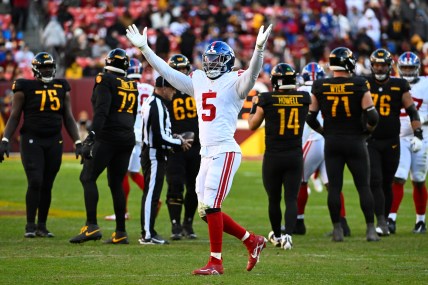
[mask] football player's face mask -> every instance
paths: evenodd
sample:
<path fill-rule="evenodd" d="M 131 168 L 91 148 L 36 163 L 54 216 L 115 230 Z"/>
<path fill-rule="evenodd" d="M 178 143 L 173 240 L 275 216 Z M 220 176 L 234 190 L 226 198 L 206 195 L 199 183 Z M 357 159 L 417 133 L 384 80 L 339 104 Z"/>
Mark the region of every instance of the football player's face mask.
<path fill-rule="evenodd" d="M 231 59 L 226 56 L 221 54 L 220 55 L 212 54 L 214 55 L 205 54 L 203 60 L 203 64 L 204 70 L 209 78 L 213 79 L 217 78 L 222 74 L 226 72 L 227 72 L 225 63 L 229 60 Z"/>
<path fill-rule="evenodd" d="M 418 56 L 412 52 L 406 52 L 399 56 L 399 57 L 397 65 L 400 76 L 405 79 L 410 83 L 414 82 L 418 77 L 419 75 L 420 64 L 421 66 L 420 60 Z"/>
<path fill-rule="evenodd" d="M 232 71 L 235 59 L 234 53 L 230 46 L 225 43 L 226 42 L 217 41 L 210 44 L 207 48 L 202 57 L 202 62 L 203 68 L 208 78 L 212 79 L 216 79 L 225 73 Z"/>
<path fill-rule="evenodd" d="M 37 68 L 38 74 L 37 78 L 41 80 L 42 82 L 47 83 L 51 82 L 54 78 L 55 74 L 55 66 L 53 65 L 42 65 Z"/>
<path fill-rule="evenodd" d="M 389 74 L 390 68 L 390 66 L 386 63 L 373 63 L 372 66 L 372 70 L 374 75 L 377 80 L 381 81 L 386 80 Z"/>

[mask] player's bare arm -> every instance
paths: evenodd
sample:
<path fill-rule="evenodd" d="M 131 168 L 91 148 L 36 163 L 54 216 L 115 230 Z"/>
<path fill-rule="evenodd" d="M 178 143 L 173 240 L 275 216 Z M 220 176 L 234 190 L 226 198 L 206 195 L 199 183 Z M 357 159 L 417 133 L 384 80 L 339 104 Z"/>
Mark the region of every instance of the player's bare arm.
<path fill-rule="evenodd" d="M 251 130 L 255 130 L 260 127 L 264 119 L 264 112 L 263 108 L 259 107 L 258 104 L 258 96 L 254 96 L 252 99 L 252 103 L 253 103 L 248 120 L 249 128 Z"/>
<path fill-rule="evenodd" d="M 16 93 L 15 91 L 12 101 L 12 108 L 10 116 L 6 125 L 3 137 L 9 139 L 10 139 L 13 134 L 18 126 L 20 121 L 21 115 L 23 109 L 23 105 L 25 101 L 25 97 L 23 92 L 21 91 L 17 91 Z"/>
<path fill-rule="evenodd" d="M 77 126 L 72 114 L 71 105 L 70 92 L 66 92 L 64 100 L 64 115 L 63 119 L 64 121 L 64 125 L 68 133 L 72 139 L 75 145 L 76 153 L 76 160 L 80 154 L 81 156 L 81 142 L 80 140 Z"/>
<path fill-rule="evenodd" d="M 12 104 L 11 114 L 6 125 L 2 140 L 0 146 L 0 164 L 4 159 L 4 155 L 9 156 L 9 141 L 16 129 L 19 123 L 25 99 L 24 93 L 20 91 L 14 93 Z"/>
<path fill-rule="evenodd" d="M 405 92 L 402 97 L 402 104 L 405 109 L 407 114 L 408 114 L 411 121 L 412 129 L 415 130 L 422 127 L 422 117 L 421 119 L 412 98 L 410 92 Z"/>

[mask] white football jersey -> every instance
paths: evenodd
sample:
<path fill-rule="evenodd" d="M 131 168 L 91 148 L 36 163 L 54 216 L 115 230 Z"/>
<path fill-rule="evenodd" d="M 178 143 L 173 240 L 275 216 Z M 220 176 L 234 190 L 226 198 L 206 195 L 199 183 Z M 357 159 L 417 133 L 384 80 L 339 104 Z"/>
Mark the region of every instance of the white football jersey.
<path fill-rule="evenodd" d="M 145 48 L 141 50 L 146 59 L 152 67 L 156 70 L 174 87 L 184 93 L 194 97 L 197 105 L 199 132 L 199 136 L 201 144 L 201 150 L 200 154 L 203 156 L 213 156 L 220 153 L 229 152 L 242 152 L 234 137 L 237 126 L 238 115 L 243 105 L 244 100 L 248 94 L 249 91 L 253 88 L 261 69 L 263 61 L 263 51 L 255 49 L 247 70 L 232 71 L 222 74 L 219 78 L 212 80 L 207 77 L 204 71 L 200 70 L 196 70 L 188 76 L 170 67 L 163 59 L 158 56 L 149 48 Z"/>
<path fill-rule="evenodd" d="M 303 144 L 307 141 L 314 141 L 324 139 L 322 135 L 315 131 L 306 123 L 305 122 L 302 138 L 302 144 Z M 302 91 L 305 91 L 311 94 L 312 86 L 312 81 L 308 81 L 304 83 L 306 84 L 301 86 L 296 90 Z M 321 112 L 319 112 L 317 118 L 317 119 L 320 123 L 322 127 L 323 125 L 323 118 Z"/>
<path fill-rule="evenodd" d="M 236 82 L 242 71 L 226 73 L 216 80 L 210 80 L 202 70 L 197 70 L 191 74 L 194 90 L 194 96 L 197 106 L 200 139 L 202 147 L 228 145 L 227 151 L 241 152 L 239 146 L 234 139 L 234 135 L 237 125 L 238 115 L 243 105 L 244 99 L 239 96 L 237 92 Z"/>
<path fill-rule="evenodd" d="M 152 85 L 144 83 L 137 83 L 137 87 L 139 95 L 138 98 L 138 103 L 137 114 L 136 119 L 134 125 L 134 131 L 137 143 L 141 143 L 142 141 L 142 122 L 143 124 L 142 115 L 142 106 L 145 100 L 153 93 L 154 89 Z"/>
<path fill-rule="evenodd" d="M 410 84 L 411 88 L 410 92 L 414 102 L 417 110 L 419 111 L 420 117 L 428 115 L 428 77 L 424 76 L 420 76 L 419 81 L 414 84 Z M 400 137 L 413 137 L 413 128 L 412 130 L 410 119 L 404 109 L 401 110 L 400 120 L 401 126 L 400 133 Z M 428 125 L 422 125 L 423 134 L 424 138 L 428 137 Z"/>

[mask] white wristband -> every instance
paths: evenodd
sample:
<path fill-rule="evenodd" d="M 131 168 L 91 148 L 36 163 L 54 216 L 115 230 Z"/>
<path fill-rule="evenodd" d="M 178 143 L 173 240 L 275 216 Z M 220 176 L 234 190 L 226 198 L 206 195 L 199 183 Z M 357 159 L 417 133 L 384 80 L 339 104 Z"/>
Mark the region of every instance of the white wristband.
<path fill-rule="evenodd" d="M 5 136 L 4 138 L 3 136 L 2 141 L 7 142 L 9 142 L 9 138 L 8 140 Z"/>
<path fill-rule="evenodd" d="M 76 145 L 83 142 L 80 141 L 82 140 L 76 140 L 74 144 Z"/>

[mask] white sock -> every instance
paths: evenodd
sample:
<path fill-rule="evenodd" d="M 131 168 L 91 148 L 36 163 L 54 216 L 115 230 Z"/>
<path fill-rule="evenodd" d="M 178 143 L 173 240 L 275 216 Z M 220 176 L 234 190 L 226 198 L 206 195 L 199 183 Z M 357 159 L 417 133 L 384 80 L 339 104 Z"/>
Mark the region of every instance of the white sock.
<path fill-rule="evenodd" d="M 241 241 L 245 241 L 250 235 L 250 234 L 247 230 L 245 234 L 243 237 L 242 239 L 241 237 Z"/>
<path fill-rule="evenodd" d="M 396 221 L 397 215 L 397 213 L 390 213 L 388 217 L 389 218 L 393 220 L 394 221 Z"/>
<path fill-rule="evenodd" d="M 421 221 L 425 223 L 425 215 L 416 215 L 416 223 L 420 222 Z"/>
<path fill-rule="evenodd" d="M 211 256 L 217 259 L 221 260 L 221 253 L 219 253 L 211 252 Z"/>

